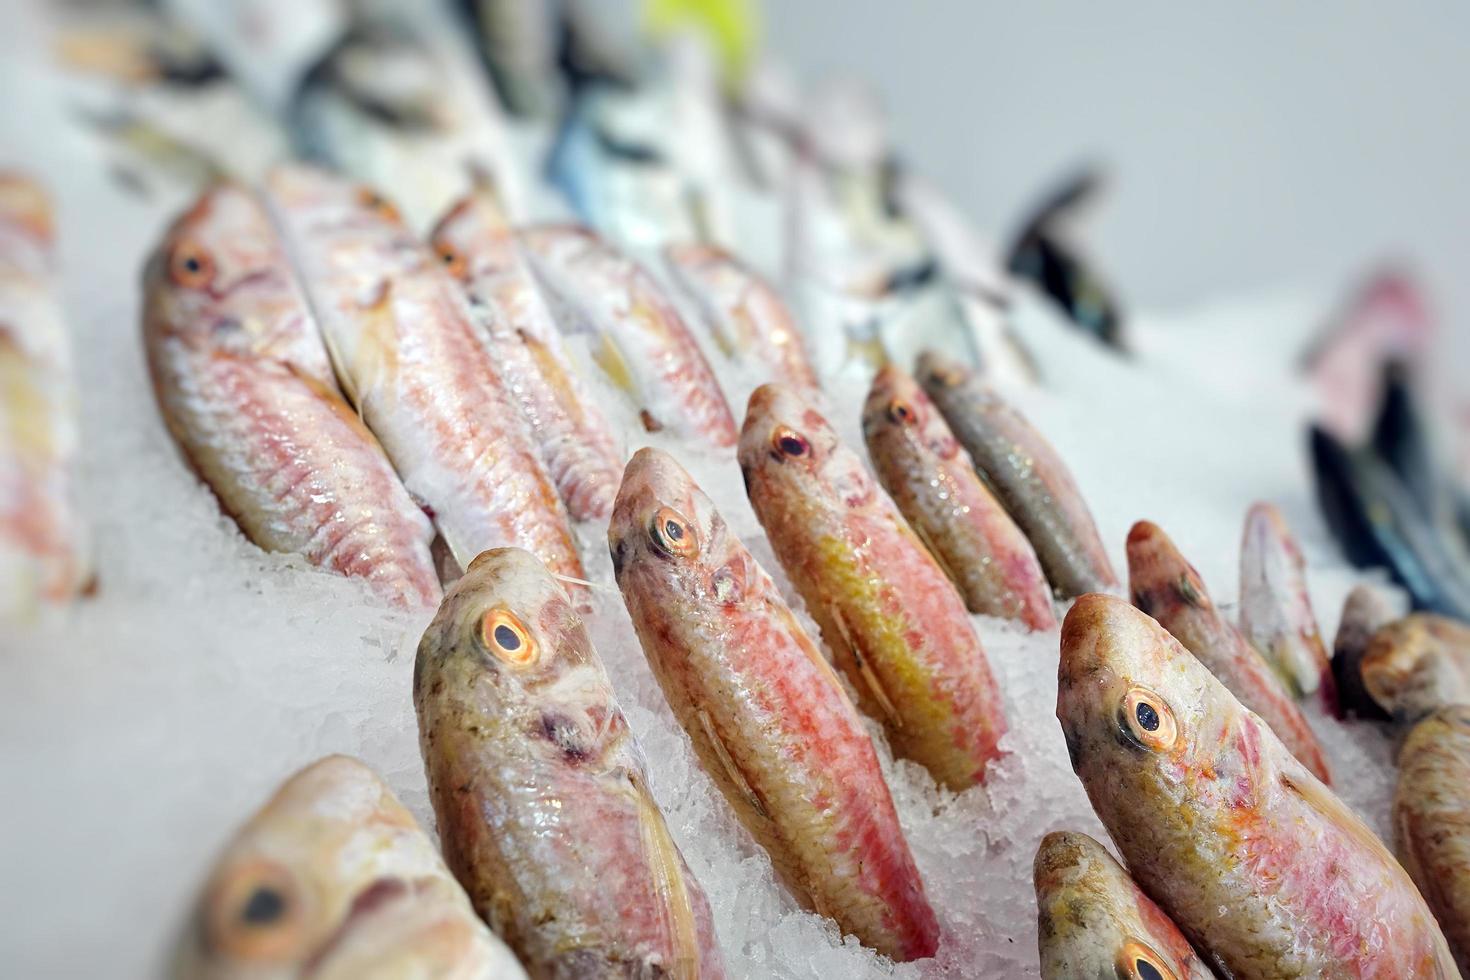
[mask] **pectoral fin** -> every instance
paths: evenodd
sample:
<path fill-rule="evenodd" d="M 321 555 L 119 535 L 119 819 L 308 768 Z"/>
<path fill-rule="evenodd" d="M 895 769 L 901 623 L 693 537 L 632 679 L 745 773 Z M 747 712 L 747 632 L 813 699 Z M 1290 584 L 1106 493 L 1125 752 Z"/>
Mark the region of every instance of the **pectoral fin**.
<path fill-rule="evenodd" d="M 670 939 L 672 956 L 668 975 L 676 980 L 697 980 L 699 975 L 700 949 L 693 905 L 684 874 L 684 866 L 676 845 L 669 833 L 663 816 L 640 777 L 628 774 L 637 803 L 641 841 L 659 903 L 659 909 Z"/>
<path fill-rule="evenodd" d="M 903 726 L 903 719 L 896 706 L 856 644 L 841 612 L 836 606 L 830 606 L 828 612 L 839 634 L 840 641 L 857 670 L 865 685 L 892 725 L 900 730 Z"/>
<path fill-rule="evenodd" d="M 712 720 L 705 710 L 698 711 L 701 727 L 722 768 L 731 782 L 758 815 L 764 819 L 770 820 L 769 813 L 759 796 L 736 764 L 715 728 Z"/>

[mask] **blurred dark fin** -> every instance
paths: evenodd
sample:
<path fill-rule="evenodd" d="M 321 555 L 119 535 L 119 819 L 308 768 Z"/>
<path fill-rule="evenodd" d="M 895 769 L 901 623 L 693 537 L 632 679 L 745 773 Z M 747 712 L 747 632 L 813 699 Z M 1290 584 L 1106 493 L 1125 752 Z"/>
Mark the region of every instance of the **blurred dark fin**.
<path fill-rule="evenodd" d="M 1411 373 L 1407 365 L 1398 361 L 1389 361 L 1384 366 L 1382 374 L 1382 399 L 1371 439 L 1373 449 L 1397 475 L 1418 504 L 1427 519 L 1437 521 L 1444 512 L 1444 504 L 1429 442 L 1429 437 L 1413 393 Z"/>

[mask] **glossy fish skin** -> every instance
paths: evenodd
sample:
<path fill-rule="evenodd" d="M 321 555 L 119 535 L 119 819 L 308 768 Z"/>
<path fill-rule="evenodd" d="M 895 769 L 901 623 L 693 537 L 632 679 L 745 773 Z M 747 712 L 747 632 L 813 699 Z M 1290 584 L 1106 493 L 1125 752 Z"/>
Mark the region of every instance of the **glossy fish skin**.
<path fill-rule="evenodd" d="M 1301 549 L 1278 508 L 1269 503 L 1257 502 L 1249 509 L 1242 534 L 1239 629 L 1272 666 L 1298 698 L 1322 690 L 1323 703 L 1331 710 L 1336 711 L 1335 686 L 1328 657 L 1311 605 L 1305 579 L 1305 562 Z"/>
<path fill-rule="evenodd" d="M 1456 705 L 1438 710 L 1413 727 L 1399 751 L 1399 779 L 1392 809 L 1396 852 L 1434 913 L 1458 957 L 1463 971 L 1470 968 L 1470 819 L 1470 707 Z"/>
<path fill-rule="evenodd" d="M 589 230 L 578 226 L 542 225 L 520 233 L 536 272 L 560 305 L 579 323 L 563 324 L 563 329 L 588 329 L 598 335 L 603 367 L 609 367 L 609 350 L 618 366 L 608 376 L 634 398 L 649 431 L 669 429 L 680 435 L 719 447 L 734 446 L 738 432 L 721 387 L 690 331 L 654 279 L 640 265 Z"/>
<path fill-rule="evenodd" d="M 1300 764 L 1261 719 L 1243 707 L 1215 677 L 1157 623 L 1118 598 L 1093 594 L 1077 600 L 1062 625 L 1057 713 L 1075 770 L 1135 881 L 1167 913 L 1220 975 L 1241 978 L 1323 978 L 1327 980 L 1451 980 L 1459 975 L 1431 913 L 1402 867 L 1358 817 Z"/>
<path fill-rule="evenodd" d="M 1214 980 L 1215 974 L 1206 966 L 1167 915 L 1144 894 L 1105 848 L 1085 833 L 1053 832 L 1044 837 L 1035 856 L 1034 870 L 1042 980 Z"/>
<path fill-rule="evenodd" d="M 360 761 L 343 756 L 328 756 L 293 775 L 235 836 L 214 868 L 181 944 L 172 974 L 178 980 L 413 980 L 525 980 L 526 975 L 504 944 L 485 928 L 425 833 L 377 775 Z"/>
<path fill-rule="evenodd" d="M 321 171 L 297 165 L 278 167 L 267 180 L 268 201 L 302 279 L 348 397 L 383 446 L 411 494 L 425 505 L 461 569 L 484 549 L 509 545 L 527 548 L 559 574 L 584 579 L 565 511 L 523 421 L 473 324 L 462 292 L 433 253 L 410 233 L 393 209 L 373 191 Z"/>
<path fill-rule="evenodd" d="M 843 444 L 826 419 L 791 390 L 766 384 L 751 395 L 738 454 L 749 498 L 776 555 L 858 694 L 862 710 L 883 723 L 896 754 L 923 764 L 939 782 L 958 792 L 982 781 L 988 764 L 1000 755 L 999 742 L 1007 727 L 1001 695 L 962 598 L 856 454 Z"/>
<path fill-rule="evenodd" d="M 706 897 L 685 864 L 648 789 L 644 759 L 615 700 L 609 679 L 567 594 L 534 556 L 519 549 L 497 549 L 481 554 L 451 590 L 420 643 L 414 674 L 414 699 L 431 796 L 447 861 L 482 916 L 512 946 L 535 978 L 660 977 L 720 980 L 723 970 Z"/>
<path fill-rule="evenodd" d="M 802 336 L 791 310 L 772 286 L 732 254 L 714 244 L 684 243 L 665 246 L 664 259 L 683 289 L 697 303 L 708 328 L 719 346 L 735 358 L 754 358 L 770 373 L 768 379 L 810 393 L 820 391 L 820 383 L 805 351 Z"/>
<path fill-rule="evenodd" d="M 1470 704 L 1470 626 L 1444 617 L 1422 613 L 1416 613 L 1385 625 L 1372 635 L 1360 663 L 1362 684 L 1369 698 L 1393 719 L 1411 723 L 1441 707 L 1456 704 Z"/>
<path fill-rule="evenodd" d="M 1369 695 L 1363 684 L 1361 663 L 1370 641 L 1378 629 L 1397 618 L 1396 610 L 1381 593 L 1366 585 L 1358 585 L 1353 588 L 1345 600 L 1334 642 L 1332 668 L 1338 693 L 1338 702 L 1342 717 L 1349 711 L 1360 717 L 1388 721 L 1388 716 Z"/>
<path fill-rule="evenodd" d="M 655 449 L 642 449 L 629 464 L 608 533 L 616 577 L 650 665 L 703 764 L 743 824 L 769 854 L 776 869 L 798 898 L 871 947 L 901 962 L 934 955 L 939 931 L 899 823 L 870 738 L 834 672 L 791 614 L 770 578 L 733 534 L 708 499 L 673 458 Z"/>
<path fill-rule="evenodd" d="M 313 318 L 260 202 L 242 186 L 224 183 L 206 191 L 165 236 L 145 271 L 144 341 L 157 400 L 166 425 L 189 462 L 249 538 L 266 550 L 301 554 L 313 564 L 368 581 L 379 595 L 406 606 L 434 606 L 442 595 L 429 549 L 433 528 L 402 485 L 378 443 L 340 394 Z"/>
<path fill-rule="evenodd" d="M 1047 582 L 1030 542 L 979 477 L 967 452 L 958 444 L 939 411 L 910 375 L 893 365 L 880 368 L 869 391 L 863 414 L 863 429 L 869 456 L 880 482 L 961 593 L 970 612 L 1018 619 L 1034 630 L 1052 629 L 1056 624 Z"/>
<path fill-rule="evenodd" d="M 1164 627 L 1244 704 L 1262 718 L 1309 769 L 1325 783 L 1331 783 L 1325 756 L 1304 716 L 1276 673 L 1212 602 L 1197 571 L 1190 565 L 1162 529 L 1148 521 L 1139 521 L 1131 528 L 1127 541 L 1131 595 L 1134 605 Z"/>
<path fill-rule="evenodd" d="M 928 351 L 919 358 L 916 374 L 920 384 L 939 408 L 957 439 L 970 454 L 978 472 L 1029 538 L 1055 593 L 1062 598 L 1115 588 L 1118 583 L 1092 517 L 1067 467 L 1044 437 L 967 367 Z"/>
<path fill-rule="evenodd" d="M 489 341 L 496 366 L 530 426 L 551 475 L 572 517 L 580 521 L 607 518 L 621 477 L 623 454 L 616 436 L 568 358 L 554 320 L 519 249 L 513 231 L 491 193 L 479 190 L 458 201 L 438 224 L 432 235 L 433 246 L 446 265 L 467 285 L 477 319 Z"/>
<path fill-rule="evenodd" d="M 40 183 L 21 173 L 0 170 L 0 621 L 32 614 L 39 604 L 65 604 L 85 590 L 92 578 L 86 529 L 77 498 L 75 466 L 79 443 L 76 397 L 70 343 L 53 282 L 53 231 L 50 201 Z"/>

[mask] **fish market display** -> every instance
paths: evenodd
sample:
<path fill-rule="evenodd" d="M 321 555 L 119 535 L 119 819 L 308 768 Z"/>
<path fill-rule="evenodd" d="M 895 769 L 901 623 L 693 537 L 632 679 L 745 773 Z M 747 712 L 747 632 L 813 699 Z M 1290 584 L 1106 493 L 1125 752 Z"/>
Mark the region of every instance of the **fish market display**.
<path fill-rule="evenodd" d="M 1116 587 L 1117 581 L 1092 517 L 1068 469 L 1047 440 L 976 375 L 958 363 L 929 351 L 919 358 L 916 374 L 920 383 L 942 413 L 951 430 L 970 455 L 979 473 L 1030 539 L 1054 592 L 1063 599 Z"/>
<path fill-rule="evenodd" d="M 1130 595 L 1135 606 L 1164 627 L 1246 706 L 1267 722 L 1286 746 L 1323 782 L 1330 782 L 1325 755 L 1301 711 L 1280 679 L 1263 658 L 1213 604 L 1198 574 L 1159 526 L 1142 520 L 1131 529 L 1127 541 Z"/>
<path fill-rule="evenodd" d="M 1034 881 L 1038 911 L 1042 980 L 1214 980 L 1215 975 L 1200 959 L 1176 926 L 1139 888 L 1103 846 L 1084 833 L 1054 832 L 1043 838 L 1034 861 Z"/>
<path fill-rule="evenodd" d="M 890 364 L 876 374 L 863 411 L 863 428 L 870 458 L 881 483 L 961 593 L 970 612 L 1019 619 L 1035 630 L 1055 627 L 1049 588 L 1031 544 L 979 477 L 967 452 L 958 444 L 937 408 L 909 374 Z"/>
<path fill-rule="evenodd" d="M 1360 661 L 1362 687 L 1375 704 L 1395 720 L 1413 722 L 1442 706 L 1457 704 L 1470 704 L 1470 625 L 1430 614 L 1415 613 L 1384 626 L 1373 634 Z"/>
<path fill-rule="evenodd" d="M 1441 709 L 1414 726 L 1399 751 L 1400 775 L 1393 806 L 1394 843 L 1400 859 L 1434 913 L 1465 970 L 1470 968 L 1470 708 L 1462 704 Z"/>
<path fill-rule="evenodd" d="M 466 283 L 476 317 L 488 337 L 496 368 L 520 406 L 550 473 L 572 517 L 582 521 L 608 516 L 621 476 L 623 457 L 616 436 L 571 362 L 551 313 L 518 247 L 513 231 L 490 190 L 480 190 L 462 199 L 441 219 L 432 236 L 433 247 L 451 272 Z"/>
<path fill-rule="evenodd" d="M 634 399 L 645 428 L 651 431 L 667 430 L 717 446 L 733 446 L 738 435 L 722 389 L 685 323 L 647 271 L 589 230 L 572 226 L 539 226 L 521 233 L 535 268 L 557 300 L 575 321 L 571 329 L 592 333 L 593 354 L 611 381 Z"/>
<path fill-rule="evenodd" d="M 534 977 L 724 977 L 705 895 L 685 863 L 648 788 L 644 760 L 614 697 L 609 680 L 567 593 L 532 555 L 516 548 L 481 553 L 452 588 L 421 641 L 414 673 L 414 699 L 432 800 L 448 864 L 483 917 L 515 949 Z"/>
<path fill-rule="evenodd" d="M 921 763 L 941 782 L 957 792 L 983 780 L 987 765 L 999 755 L 998 741 L 1007 728 L 1002 701 L 979 638 L 958 593 L 856 454 L 842 443 L 826 419 L 792 391 L 767 384 L 752 394 L 739 445 L 739 459 L 750 502 L 777 556 L 858 694 L 863 711 L 883 723 L 896 754 Z"/>
<path fill-rule="evenodd" d="M 1358 817 L 1298 762 L 1264 722 L 1242 706 L 1216 678 L 1158 624 L 1119 599 L 1095 594 L 1078 600 L 1063 622 L 1057 711 L 1073 765 L 1098 815 L 1141 888 L 1166 912 L 1221 975 L 1243 978 L 1434 978 L 1452 980 L 1459 975 L 1432 914 L 1403 868 Z"/>
<path fill-rule="evenodd" d="M 1380 591 L 1365 585 L 1358 585 L 1347 595 L 1340 618 L 1331 663 L 1340 711 L 1344 714 L 1350 712 L 1360 717 L 1384 720 L 1388 717 L 1372 698 L 1363 685 L 1361 662 L 1373 636 L 1380 628 L 1398 617 L 1396 611 Z"/>
<path fill-rule="evenodd" d="M 329 755 L 292 776 L 230 842 L 211 875 L 185 933 L 172 975 L 179 980 L 285 980 L 309 976 L 323 980 L 525 980 L 526 974 L 503 943 L 480 922 L 465 895 L 414 818 L 372 770 L 353 758 Z"/>
<path fill-rule="evenodd" d="M 630 461 L 608 531 L 617 581 L 653 672 L 703 764 L 744 825 L 767 852 L 775 868 L 800 899 L 869 946 L 899 961 L 933 956 L 939 933 L 866 730 L 832 669 L 795 620 L 770 579 L 681 466 L 659 450 L 642 449 Z"/>
<path fill-rule="evenodd" d="M 156 394 L 164 421 L 189 462 L 250 539 L 267 550 L 302 554 L 313 564 L 368 581 L 375 592 L 391 601 L 414 606 L 436 605 L 441 593 L 429 549 L 433 527 L 400 482 L 380 446 L 340 394 L 316 322 L 298 288 L 263 207 L 249 190 L 225 183 L 206 192 L 169 230 L 146 271 L 143 335 Z"/>
<path fill-rule="evenodd" d="M 77 504 L 74 472 L 79 441 L 70 343 L 52 281 L 52 210 L 46 192 L 32 177 L 0 170 L 0 621 L 32 613 L 39 604 L 64 604 L 84 590 L 92 577 L 84 521 Z"/>
<path fill-rule="evenodd" d="M 1335 707 L 1334 683 L 1328 658 L 1313 612 L 1305 580 L 1305 562 L 1299 546 L 1277 507 L 1258 501 L 1246 515 L 1241 554 L 1240 630 L 1256 649 L 1263 655 L 1298 698 L 1322 689 L 1324 704 Z"/>
<path fill-rule="evenodd" d="M 564 508 L 539 457 L 526 424 L 497 373 L 460 290 L 431 251 L 416 240 L 389 205 L 373 191 L 305 166 L 276 168 L 268 182 L 268 198 L 304 284 L 346 393 L 384 448 L 409 491 L 427 508 L 460 568 L 489 547 L 515 545 L 533 552 L 558 574 L 584 579 Z"/>

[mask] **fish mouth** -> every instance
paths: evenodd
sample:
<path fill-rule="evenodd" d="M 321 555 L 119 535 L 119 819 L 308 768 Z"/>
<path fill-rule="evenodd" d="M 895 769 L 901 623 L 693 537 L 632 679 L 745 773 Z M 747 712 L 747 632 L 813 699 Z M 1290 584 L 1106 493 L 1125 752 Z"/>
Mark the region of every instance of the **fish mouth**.
<path fill-rule="evenodd" d="M 427 932 L 432 925 L 423 926 L 403 934 L 396 934 L 391 925 L 400 917 L 395 915 L 385 917 L 387 911 L 401 905 L 411 904 L 420 896 L 442 886 L 442 882 L 430 876 L 408 879 L 387 875 L 375 879 L 357 894 L 342 921 L 323 941 L 303 964 L 300 976 L 306 978 L 318 976 L 348 941 L 369 919 L 378 918 L 389 926 L 375 931 L 378 940 L 386 944 L 407 945 L 421 932 Z"/>

